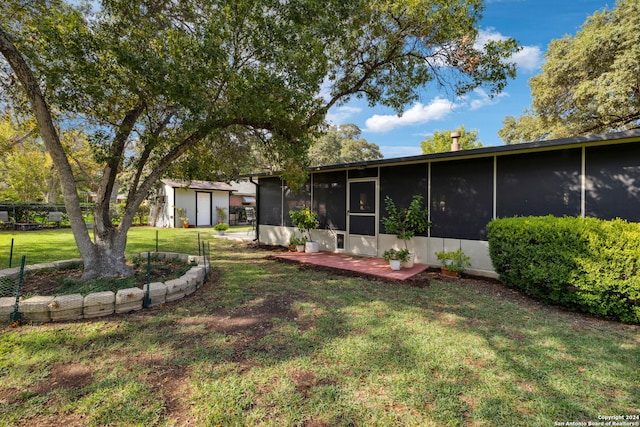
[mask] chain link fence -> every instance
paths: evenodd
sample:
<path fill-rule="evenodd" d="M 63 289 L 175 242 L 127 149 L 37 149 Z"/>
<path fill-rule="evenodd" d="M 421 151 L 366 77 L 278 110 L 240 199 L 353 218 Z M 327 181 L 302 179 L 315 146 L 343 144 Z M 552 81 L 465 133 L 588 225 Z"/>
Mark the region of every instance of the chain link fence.
<path fill-rule="evenodd" d="M 19 302 L 21 297 L 24 274 L 26 256 L 22 257 L 20 267 L 5 270 L 1 276 L 0 274 L 0 297 L 2 300 L 0 307 L 3 319 L 7 313 L 8 315 L 8 319 L 12 322 L 20 320 L 21 316 L 19 309 Z"/>

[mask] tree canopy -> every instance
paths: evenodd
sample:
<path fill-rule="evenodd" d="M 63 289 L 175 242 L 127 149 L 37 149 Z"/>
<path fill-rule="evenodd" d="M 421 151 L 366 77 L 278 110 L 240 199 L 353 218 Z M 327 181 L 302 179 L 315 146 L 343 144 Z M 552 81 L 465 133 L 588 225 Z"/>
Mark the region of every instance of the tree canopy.
<path fill-rule="evenodd" d="M 12 0 L 0 3 L 0 82 L 3 86 L 2 101 L 33 112 L 45 146 L 58 173 L 73 232 L 85 265 L 85 277 L 131 274 L 124 262 L 125 237 L 139 205 L 168 169 L 184 163 L 186 176 L 202 170 L 203 162 L 193 161 L 206 153 L 218 162 L 208 167 L 222 177 L 234 174 L 256 145 L 290 178 L 306 172 L 308 144 L 321 128 L 328 110 L 355 97 L 364 97 L 371 104 L 389 105 L 399 111 L 416 98 L 420 88 L 428 84 L 450 87 L 459 95 L 482 85 L 495 94 L 515 75 L 515 66 L 507 60 L 518 48 L 514 40 L 491 41 L 477 49 L 477 24 L 482 12 L 482 0 L 397 1 L 379 0 L 211 0 L 168 2 L 137 0 L 106 0 L 83 3 L 60 0 Z M 62 123 L 82 121 L 101 171 L 94 214 L 94 239 L 90 238 L 81 213 L 74 171 L 58 132 Z M 122 173 L 127 175 L 127 202 L 119 225 L 113 225 L 109 211 L 111 190 Z"/>
<path fill-rule="evenodd" d="M 313 141 L 309 150 L 309 157 L 311 166 L 317 166 L 383 159 L 383 156 L 378 145 L 361 138 L 361 130 L 356 124 L 343 124 L 339 126 L 332 126 L 324 133 Z"/>
<path fill-rule="evenodd" d="M 506 144 L 624 130 L 637 127 L 640 123 L 640 3 L 636 0 L 618 0 L 614 9 L 598 11 L 587 19 L 575 36 L 567 35 L 550 43 L 542 73 L 531 78 L 529 82 L 533 99 L 530 109 L 518 118 L 506 117 L 499 135 Z"/>
<path fill-rule="evenodd" d="M 430 154 L 451 151 L 452 140 L 451 135 L 452 131 L 438 131 L 436 130 L 431 138 L 424 139 L 421 143 L 422 154 Z M 476 130 L 466 131 L 465 127 L 463 126 L 455 130 L 461 133 L 459 140 L 460 150 L 465 150 L 482 147 L 482 143 L 478 139 L 478 131 Z"/>

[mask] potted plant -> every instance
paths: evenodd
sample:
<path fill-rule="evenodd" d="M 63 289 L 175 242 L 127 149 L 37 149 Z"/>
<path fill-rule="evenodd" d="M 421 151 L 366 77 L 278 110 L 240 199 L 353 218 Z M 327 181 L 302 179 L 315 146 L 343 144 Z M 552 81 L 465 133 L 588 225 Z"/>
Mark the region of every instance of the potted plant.
<path fill-rule="evenodd" d="M 188 228 L 189 226 L 189 219 L 187 215 L 187 209 L 185 208 L 179 208 L 175 206 L 174 205 L 175 212 L 181 222 L 182 220 L 183 228 Z"/>
<path fill-rule="evenodd" d="M 294 248 L 291 250 L 294 250 L 298 252 L 304 252 L 305 250 L 305 245 L 307 241 L 305 237 L 303 237 L 291 236 L 290 240 L 289 241 L 290 248 Z"/>
<path fill-rule="evenodd" d="M 225 223 L 227 220 L 228 216 L 225 208 L 220 206 L 216 206 L 216 211 L 217 217 L 216 219 L 217 223 Z"/>
<path fill-rule="evenodd" d="M 398 250 L 393 248 L 386 250 L 383 254 L 383 258 L 388 261 L 390 266 L 391 270 L 400 270 L 402 262 L 406 262 L 409 257 L 409 250 L 405 249 Z"/>
<path fill-rule="evenodd" d="M 310 231 L 319 227 L 319 222 L 317 214 L 311 211 L 310 207 L 303 206 L 302 208 L 289 211 L 293 226 L 296 226 L 306 240 L 305 247 L 305 252 L 319 252 L 319 246 L 318 242 L 312 240 L 311 237 Z"/>
<path fill-rule="evenodd" d="M 218 235 L 224 235 L 224 233 L 228 228 L 229 230 L 229 225 L 223 222 L 219 222 L 212 228 L 217 231 Z"/>
<path fill-rule="evenodd" d="M 385 205 L 387 216 L 381 219 L 387 234 L 395 234 L 397 238 L 404 241 L 404 247 L 408 252 L 408 247 L 407 242 L 417 234 L 426 231 L 431 224 L 428 218 L 428 210 L 423 207 L 423 196 L 419 195 L 414 195 L 412 200 L 408 207 L 404 208 L 398 208 L 393 200 L 387 195 L 385 199 Z M 409 268 L 413 267 L 415 254 L 410 253 L 409 258 L 402 266 Z"/>
<path fill-rule="evenodd" d="M 470 258 L 465 255 L 461 248 L 456 251 L 440 251 L 435 254 L 442 264 L 441 271 L 444 276 L 459 277 L 460 273 L 467 267 L 471 267 Z"/>

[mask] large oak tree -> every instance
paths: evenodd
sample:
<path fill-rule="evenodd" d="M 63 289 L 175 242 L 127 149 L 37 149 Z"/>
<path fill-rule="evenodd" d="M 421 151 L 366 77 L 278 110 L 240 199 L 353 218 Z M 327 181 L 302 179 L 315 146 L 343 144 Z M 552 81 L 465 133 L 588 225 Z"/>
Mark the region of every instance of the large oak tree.
<path fill-rule="evenodd" d="M 516 69 L 507 59 L 518 48 L 513 40 L 492 41 L 480 50 L 474 48 L 482 5 L 481 0 L 394 1 L 390 0 L 192 0 L 103 0 L 82 5 L 61 0 L 9 0 L 0 4 L 0 50 L 6 62 L 0 64 L 5 97 L 16 105 L 28 105 L 37 120 L 39 132 L 59 174 L 67 212 L 84 264 L 84 278 L 130 274 L 124 259 L 127 233 L 139 205 L 168 168 L 187 158 L 203 154 L 206 146 L 210 156 L 229 156 L 224 163 L 238 165 L 256 143 L 272 157 L 273 163 L 292 176 L 305 169 L 309 140 L 321 129 L 327 110 L 354 97 L 365 97 L 371 105 L 381 103 L 399 111 L 417 97 L 417 91 L 427 83 L 451 87 L 458 95 L 483 85 L 494 93 L 501 91 Z M 90 237 L 81 213 L 72 167 L 60 139 L 57 124 L 81 120 L 90 133 L 95 157 L 103 166 L 94 216 L 94 239 Z M 110 196 L 119 174 L 127 173 L 128 197 L 120 224 L 113 225 L 109 212 Z M 18 87 L 26 94 L 28 102 L 20 101 Z"/>
<path fill-rule="evenodd" d="M 530 109 L 518 118 L 511 116 L 506 117 L 499 135 L 506 144 L 625 130 L 640 126 L 640 3 L 636 0 L 618 0 L 614 9 L 598 11 L 587 19 L 575 36 L 567 35 L 550 43 L 542 73 L 531 78 L 529 83 L 533 100 Z"/>

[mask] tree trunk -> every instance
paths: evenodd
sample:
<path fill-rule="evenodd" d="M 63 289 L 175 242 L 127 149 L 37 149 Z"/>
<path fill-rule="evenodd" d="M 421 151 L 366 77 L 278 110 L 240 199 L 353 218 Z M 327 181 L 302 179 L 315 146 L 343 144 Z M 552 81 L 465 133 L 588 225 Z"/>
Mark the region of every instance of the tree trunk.
<path fill-rule="evenodd" d="M 100 277 L 105 278 L 126 277 L 133 274 L 133 268 L 126 264 L 125 251 L 127 238 L 126 233 L 117 228 L 110 228 L 100 232 L 97 226 L 94 231 L 95 235 L 95 242 L 90 249 L 82 252 L 84 264 L 83 280 L 88 280 Z"/>

